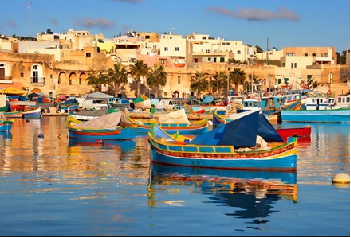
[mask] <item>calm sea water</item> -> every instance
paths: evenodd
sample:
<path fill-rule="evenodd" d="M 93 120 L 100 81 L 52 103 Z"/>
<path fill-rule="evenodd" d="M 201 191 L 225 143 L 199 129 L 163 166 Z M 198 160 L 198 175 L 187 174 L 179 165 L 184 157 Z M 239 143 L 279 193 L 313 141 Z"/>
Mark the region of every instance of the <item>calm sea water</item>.
<path fill-rule="evenodd" d="M 146 136 L 141 136 L 132 141 L 99 144 L 95 142 L 80 142 L 69 140 L 64 117 L 45 117 L 28 121 L 17 119 L 9 135 L 0 134 L 0 235 L 34 235 L 39 236 L 50 235 L 92 235 L 96 236 L 115 235 L 253 235 L 261 236 L 274 235 L 322 235 L 327 236 L 350 235 L 350 185 L 332 185 L 332 177 L 339 173 L 350 173 L 350 124 L 309 124 L 312 128 L 312 135 L 310 139 L 299 140 L 298 159 L 298 169 L 297 173 L 265 172 L 219 171 L 150 165 L 150 148 Z M 307 125 L 287 123 L 278 127 L 294 127 Z"/>

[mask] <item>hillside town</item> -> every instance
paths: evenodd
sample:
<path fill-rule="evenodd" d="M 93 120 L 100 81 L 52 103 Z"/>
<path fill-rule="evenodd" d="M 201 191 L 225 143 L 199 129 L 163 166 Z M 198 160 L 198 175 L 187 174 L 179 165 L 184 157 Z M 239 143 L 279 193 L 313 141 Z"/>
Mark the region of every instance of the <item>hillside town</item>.
<path fill-rule="evenodd" d="M 96 91 L 122 98 L 136 98 L 141 95 L 155 98 L 187 98 L 191 96 L 212 95 L 216 97 L 223 97 L 230 95 L 250 94 L 255 92 L 274 93 L 279 91 L 300 90 L 308 89 L 336 95 L 350 93 L 350 50 L 346 49 L 342 52 L 336 52 L 335 46 L 318 47 L 314 46 L 291 46 L 278 49 L 269 45 L 269 37 L 266 46 L 250 45 L 242 41 L 225 39 L 195 32 L 185 37 L 171 32 L 159 33 L 133 31 L 108 39 L 101 33 L 96 36 L 85 30 L 78 31 L 71 29 L 64 33 L 54 33 L 49 28 L 44 32 L 38 33 L 36 37 L 0 36 L 0 89 L 11 87 L 30 92 L 34 90 L 43 92 L 53 98 L 61 96 L 80 96 Z M 152 80 L 157 72 L 163 73 L 162 81 Z"/>

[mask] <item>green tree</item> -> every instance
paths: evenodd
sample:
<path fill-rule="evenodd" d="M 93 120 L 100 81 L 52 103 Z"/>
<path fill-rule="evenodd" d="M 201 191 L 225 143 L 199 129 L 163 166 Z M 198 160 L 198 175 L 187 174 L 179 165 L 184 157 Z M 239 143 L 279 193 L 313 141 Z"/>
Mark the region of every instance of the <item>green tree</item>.
<path fill-rule="evenodd" d="M 200 92 L 205 92 L 207 89 L 208 91 L 209 83 L 207 79 L 207 78 L 209 74 L 208 73 L 200 72 L 197 71 L 195 74 L 195 78 L 194 79 L 191 83 L 191 90 L 196 91 L 198 96 L 200 96 Z"/>
<path fill-rule="evenodd" d="M 246 77 L 246 73 L 240 68 L 234 68 L 234 71 L 230 72 L 229 77 L 230 82 L 234 84 L 235 86 L 235 91 L 238 92 L 238 86 L 240 85 L 244 85 L 244 84 Z"/>
<path fill-rule="evenodd" d="M 256 45 L 257 54 L 258 53 L 263 53 L 264 52 L 260 46 Z"/>
<path fill-rule="evenodd" d="M 142 76 L 146 76 L 148 72 L 149 68 L 148 68 L 147 64 L 145 64 L 143 60 L 137 60 L 135 64 L 130 66 L 131 73 L 133 77 L 136 82 L 136 97 L 138 98 L 140 95 L 140 90 L 141 78 Z"/>
<path fill-rule="evenodd" d="M 88 84 L 88 85 L 92 85 L 94 86 L 94 90 L 97 91 L 101 92 L 101 85 L 106 84 L 108 84 L 108 76 L 104 74 L 100 73 L 99 74 L 92 72 L 90 72 L 87 78 Z"/>
<path fill-rule="evenodd" d="M 116 63 L 118 64 L 114 64 L 114 67 L 108 69 L 108 79 L 109 83 L 112 83 L 114 87 L 115 97 L 119 96 L 118 95 L 118 91 L 120 90 L 121 85 L 127 84 L 128 82 L 128 73 L 126 69 L 122 66 L 121 67 L 121 63 Z"/>
<path fill-rule="evenodd" d="M 147 74 L 147 85 L 153 89 L 155 93 L 155 97 L 158 98 L 159 96 L 159 87 L 161 86 L 165 86 L 167 82 L 167 74 L 164 70 L 163 66 L 161 65 L 155 64 L 153 69 L 152 67 L 149 72 Z"/>
<path fill-rule="evenodd" d="M 227 81 L 228 77 L 224 71 L 219 71 L 221 72 L 215 72 L 217 73 L 213 76 L 214 80 L 211 81 L 211 88 L 213 88 L 216 92 L 217 90 L 217 97 L 219 97 L 219 90 L 226 87 L 227 85 Z"/>

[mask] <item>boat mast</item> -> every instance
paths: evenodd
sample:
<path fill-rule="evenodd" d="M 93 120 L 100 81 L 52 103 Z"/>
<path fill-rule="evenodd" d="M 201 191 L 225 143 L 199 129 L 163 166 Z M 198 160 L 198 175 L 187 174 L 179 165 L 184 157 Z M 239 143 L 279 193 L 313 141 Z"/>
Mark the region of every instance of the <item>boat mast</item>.
<path fill-rule="evenodd" d="M 266 64 L 268 68 L 269 62 L 269 37 L 267 37 L 267 43 L 266 58 Z M 270 75 L 268 75 L 269 90 L 268 95 L 269 97 L 270 92 L 270 88 L 271 90 L 270 85 L 271 85 L 270 80 Z"/>

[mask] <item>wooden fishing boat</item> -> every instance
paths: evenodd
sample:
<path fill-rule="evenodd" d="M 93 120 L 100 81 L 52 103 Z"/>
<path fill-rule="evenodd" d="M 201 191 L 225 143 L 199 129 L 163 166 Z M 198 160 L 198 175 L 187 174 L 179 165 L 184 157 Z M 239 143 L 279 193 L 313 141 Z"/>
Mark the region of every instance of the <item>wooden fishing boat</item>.
<path fill-rule="evenodd" d="M 8 120 L 5 115 L 1 112 L 0 113 L 0 132 L 10 132 L 11 129 L 14 121 L 13 119 Z"/>
<path fill-rule="evenodd" d="M 152 123 L 156 123 L 164 130 L 169 134 L 173 134 L 178 133 L 184 135 L 198 135 L 203 134 L 203 133 L 208 131 L 209 124 L 207 119 L 205 119 L 195 122 L 188 124 L 190 123 L 158 123 L 158 121 L 154 119 L 148 120 L 134 119 L 130 119 L 137 128 L 137 132 L 147 134 L 147 133 L 151 128 Z"/>
<path fill-rule="evenodd" d="M 283 122 L 302 122 L 329 123 L 350 123 L 350 108 L 341 108 L 340 109 L 336 109 L 314 110 L 282 110 L 281 113 L 281 118 Z"/>
<path fill-rule="evenodd" d="M 311 136 L 312 128 L 308 125 L 304 127 L 285 128 L 280 128 L 276 129 L 278 133 L 282 138 L 282 139 L 286 141 L 289 138 L 287 137 L 295 136 L 299 138 L 305 137 L 309 137 Z M 300 142 L 300 139 L 299 140 Z"/>
<path fill-rule="evenodd" d="M 276 170 L 295 171 L 297 168 L 297 137 L 290 137 L 285 143 L 275 130 L 262 131 L 262 128 L 268 128 L 268 126 L 259 127 L 259 112 L 256 111 L 248 115 L 233 121 L 211 131 L 199 136 L 192 140 L 186 139 L 182 141 L 178 139 L 173 139 L 156 124 L 151 130 L 148 135 L 152 150 L 151 155 L 152 162 L 161 163 L 169 165 L 195 167 L 200 167 L 218 169 L 247 170 Z M 268 146 L 264 143 L 258 143 L 258 135 L 262 138 L 270 142 L 276 142 Z M 255 149 L 260 146 L 263 149 Z"/>
<path fill-rule="evenodd" d="M 0 118 L 0 132 L 10 132 L 11 129 L 13 125 L 13 120 L 1 120 Z"/>
<path fill-rule="evenodd" d="M 22 111 L 22 118 L 26 119 L 29 118 L 41 118 L 42 114 L 41 113 L 41 109 L 39 106 L 38 108 L 27 110 L 29 111 Z"/>
<path fill-rule="evenodd" d="M 130 140 L 136 137 L 136 129 L 125 114 L 121 111 L 119 112 L 113 113 L 106 115 L 104 115 L 98 118 L 83 122 L 74 118 L 70 116 L 66 121 L 66 126 L 69 131 L 69 138 L 73 138 L 93 140 Z"/>
<path fill-rule="evenodd" d="M 18 118 L 22 118 L 22 111 L 13 111 L 9 112 L 3 112 L 3 113 L 6 117 L 8 119 Z"/>
<path fill-rule="evenodd" d="M 308 126 L 303 127 L 285 128 L 278 128 L 276 129 L 277 133 L 281 136 L 284 141 L 287 141 L 288 137 L 290 137 L 295 136 L 299 138 L 302 137 L 306 137 L 311 135 L 312 129 L 311 127 L 307 125 Z M 224 116 L 220 115 L 219 115 L 215 112 L 213 116 L 213 122 L 215 126 L 221 126 L 225 124 L 235 120 L 235 118 L 228 118 Z M 250 113 L 252 112 L 242 112 L 237 114 L 236 113 L 237 119 Z"/>

